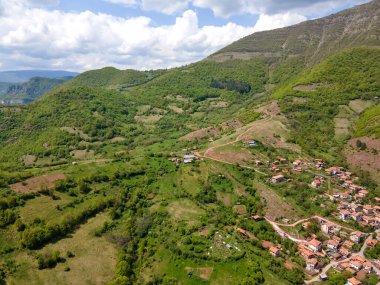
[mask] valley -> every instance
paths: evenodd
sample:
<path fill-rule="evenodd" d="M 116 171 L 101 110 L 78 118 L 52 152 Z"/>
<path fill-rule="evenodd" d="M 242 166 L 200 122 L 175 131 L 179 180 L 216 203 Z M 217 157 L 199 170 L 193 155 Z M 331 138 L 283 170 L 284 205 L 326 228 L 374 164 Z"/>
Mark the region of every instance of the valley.
<path fill-rule="evenodd" d="M 120 70 L 111 67 L 81 73 L 72 79 L 61 82 L 29 104 L 0 106 L 0 284 L 97 284 L 118 285 L 143 284 L 213 284 L 275 284 L 355 284 L 376 285 L 380 279 L 380 127 L 380 53 L 379 44 L 380 2 L 376 0 L 346 11 L 286 28 L 257 33 L 242 39 L 201 61 L 173 69 L 150 71 Z M 354 18 L 359 28 L 350 30 Z"/>

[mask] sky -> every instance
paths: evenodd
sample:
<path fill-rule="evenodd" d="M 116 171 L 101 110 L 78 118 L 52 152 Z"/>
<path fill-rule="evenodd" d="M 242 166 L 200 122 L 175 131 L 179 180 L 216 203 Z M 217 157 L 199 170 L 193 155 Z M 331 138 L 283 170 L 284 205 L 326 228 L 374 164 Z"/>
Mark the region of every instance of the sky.
<path fill-rule="evenodd" d="M 235 41 L 254 32 L 284 27 L 307 20 L 322 17 L 369 1 L 367 0 L 0 0 L 0 70 L 42 69 L 80 71 L 112 66 L 121 69 L 131 68 L 141 70 L 176 67 L 200 60 Z"/>

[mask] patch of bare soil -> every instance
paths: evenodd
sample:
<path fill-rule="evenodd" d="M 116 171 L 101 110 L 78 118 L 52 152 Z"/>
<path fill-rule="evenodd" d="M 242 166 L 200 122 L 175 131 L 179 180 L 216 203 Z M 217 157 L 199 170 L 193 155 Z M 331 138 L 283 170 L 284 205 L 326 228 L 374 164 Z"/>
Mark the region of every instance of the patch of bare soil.
<path fill-rule="evenodd" d="M 230 150 L 228 149 L 224 150 L 221 148 L 211 148 L 207 150 L 207 157 L 213 159 L 217 161 L 221 161 L 230 163 L 234 164 L 238 163 L 243 165 L 246 161 L 250 161 L 254 160 L 252 155 L 249 151 L 245 149 L 235 150 Z"/>
<path fill-rule="evenodd" d="M 292 270 L 297 267 L 297 265 L 289 260 L 287 259 L 284 265 L 286 269 L 287 268 L 288 270 Z"/>
<path fill-rule="evenodd" d="M 116 143 L 125 141 L 125 139 L 126 138 L 122 137 L 118 136 L 120 137 L 115 137 L 110 140 L 112 144 L 113 143 Z"/>
<path fill-rule="evenodd" d="M 37 192 L 42 189 L 45 188 L 50 189 L 54 187 L 54 183 L 55 181 L 64 180 L 66 176 L 62 173 L 55 173 L 55 174 L 39 176 L 37 177 L 31 178 L 22 182 L 10 185 L 10 188 L 14 191 L 18 193 L 32 193 Z"/>
<path fill-rule="evenodd" d="M 293 90 L 297 91 L 306 92 L 311 92 L 315 91 L 320 88 L 324 88 L 331 87 L 331 84 L 321 83 L 312 83 L 314 84 L 304 85 L 299 85 L 294 87 Z"/>
<path fill-rule="evenodd" d="M 345 150 L 347 161 L 351 168 L 358 168 L 369 172 L 374 180 L 380 183 L 380 139 L 376 139 L 375 137 L 362 137 L 358 138 L 355 138 L 348 141 L 347 146 Z M 360 150 L 356 145 L 358 139 L 367 146 L 365 150 Z"/>
<path fill-rule="evenodd" d="M 296 209 L 287 203 L 284 198 L 278 195 L 275 191 L 270 189 L 264 185 L 260 183 L 254 183 L 262 199 L 265 201 L 267 210 L 266 211 L 266 215 L 269 219 L 274 221 L 278 218 L 286 218 L 292 220 L 298 220 L 299 218 L 296 212 Z"/>
<path fill-rule="evenodd" d="M 95 154 L 94 150 L 74 150 L 76 151 L 72 151 L 71 153 L 74 158 L 81 159 L 88 159 L 93 158 Z"/>
<path fill-rule="evenodd" d="M 243 135 L 239 137 L 239 140 L 246 141 L 252 139 L 258 140 L 265 144 L 276 148 L 280 148 L 292 150 L 298 152 L 302 151 L 298 145 L 287 142 L 287 138 L 289 134 L 289 131 L 286 126 L 281 120 L 286 118 L 279 116 L 274 118 L 268 118 L 260 120 L 253 122 L 249 130 Z"/>
<path fill-rule="evenodd" d="M 25 156 L 21 157 L 21 159 L 24 163 L 25 166 L 29 166 L 31 165 L 37 161 L 37 157 L 33 155 L 23 155 Z"/>
<path fill-rule="evenodd" d="M 232 205 L 231 196 L 230 194 L 224 194 L 220 192 L 217 192 L 217 199 L 222 202 L 223 202 L 225 206 L 230 206 Z"/>
<path fill-rule="evenodd" d="M 211 267 L 199 267 L 195 268 L 191 267 L 186 267 L 185 269 L 189 272 L 193 272 L 193 274 L 194 274 L 200 278 L 204 280 L 209 280 L 211 277 L 213 270 L 213 268 Z"/>
<path fill-rule="evenodd" d="M 181 114 L 185 111 L 184 110 L 176 105 L 177 104 L 171 104 L 167 107 L 176 113 Z"/>
<path fill-rule="evenodd" d="M 277 101 L 272 101 L 271 103 L 258 108 L 258 109 L 255 110 L 256 112 L 261 113 L 268 116 L 274 116 L 279 115 L 281 114 L 281 110 L 277 103 Z"/>
<path fill-rule="evenodd" d="M 207 127 L 209 128 L 204 128 L 190 133 L 180 138 L 180 140 L 191 141 L 204 139 L 214 137 L 220 134 L 220 130 L 214 127 Z"/>
<path fill-rule="evenodd" d="M 71 134 L 77 135 L 84 139 L 89 139 L 90 137 L 90 136 L 86 134 L 81 130 L 77 128 L 73 127 L 61 127 L 60 129 L 63 131 L 65 131 Z"/>
<path fill-rule="evenodd" d="M 365 110 L 375 105 L 375 103 L 374 101 L 366 100 L 357 99 L 355 100 L 351 100 L 349 103 L 349 107 L 354 111 L 359 114 L 360 113 L 361 113 Z"/>

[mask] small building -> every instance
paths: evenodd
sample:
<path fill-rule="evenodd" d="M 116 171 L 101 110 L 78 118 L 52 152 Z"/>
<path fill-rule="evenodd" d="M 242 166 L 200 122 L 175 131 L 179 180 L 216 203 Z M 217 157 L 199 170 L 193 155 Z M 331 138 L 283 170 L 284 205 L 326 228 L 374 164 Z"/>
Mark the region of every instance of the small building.
<path fill-rule="evenodd" d="M 362 285 L 362 282 L 361 282 L 354 277 L 350 278 L 347 280 L 347 281 L 346 285 Z"/>
<path fill-rule="evenodd" d="M 356 261 L 350 261 L 350 267 L 357 271 L 359 271 L 362 267 L 363 265 L 364 264 L 359 261 L 355 260 Z"/>
<path fill-rule="evenodd" d="M 285 177 L 281 174 L 280 175 L 274 176 L 272 177 L 271 182 L 274 183 L 280 183 L 284 181 L 285 181 Z"/>
<path fill-rule="evenodd" d="M 263 218 L 261 216 L 257 215 L 252 215 L 249 219 L 253 220 L 257 222 L 262 220 Z"/>
<path fill-rule="evenodd" d="M 326 243 L 327 248 L 334 250 L 337 250 L 339 246 L 339 242 L 336 241 L 331 239 L 332 240 L 328 240 Z"/>
<path fill-rule="evenodd" d="M 348 200 L 346 199 L 350 199 L 353 197 L 347 192 L 343 192 L 339 194 L 341 199 Z"/>
<path fill-rule="evenodd" d="M 350 212 L 346 210 L 342 210 L 340 213 L 340 218 L 343 220 L 350 220 L 351 218 L 351 214 Z"/>
<path fill-rule="evenodd" d="M 311 184 L 312 187 L 315 188 L 320 188 L 322 185 L 322 183 L 320 179 L 315 179 Z"/>
<path fill-rule="evenodd" d="M 277 258 L 278 257 L 280 257 L 281 252 L 279 248 L 272 246 L 274 247 L 270 247 L 269 251 L 271 255 Z"/>
<path fill-rule="evenodd" d="M 335 228 L 334 224 L 330 223 L 325 223 L 327 224 L 323 224 L 321 227 L 322 232 L 327 234 L 331 234 L 334 230 Z"/>
<path fill-rule="evenodd" d="M 320 280 L 325 281 L 328 279 L 327 275 L 324 273 L 319 275 Z"/>
<path fill-rule="evenodd" d="M 375 239 L 371 239 L 373 238 L 369 239 L 366 241 L 366 244 L 369 246 L 367 247 L 372 247 L 376 246 L 377 242 L 377 240 Z"/>
<path fill-rule="evenodd" d="M 350 242 L 352 241 L 347 240 L 345 241 L 344 242 L 342 246 L 347 248 L 352 249 L 352 248 L 354 244 L 355 243 Z"/>
<path fill-rule="evenodd" d="M 339 243 L 341 242 L 341 238 L 335 235 L 332 237 L 332 241 L 333 240 Z"/>
<path fill-rule="evenodd" d="M 374 214 L 373 213 L 373 207 L 370 205 L 364 205 L 363 208 L 363 212 L 368 215 Z"/>
<path fill-rule="evenodd" d="M 307 241 L 307 245 L 312 251 L 316 251 L 317 252 L 321 250 L 322 248 L 322 243 L 319 241 L 315 239 L 313 239 L 308 242 Z"/>
<path fill-rule="evenodd" d="M 186 164 L 193 163 L 195 159 L 195 155 L 185 155 L 184 158 L 184 163 Z"/>
<path fill-rule="evenodd" d="M 254 140 L 250 140 L 247 142 L 249 146 L 254 147 L 258 146 L 257 145 L 257 142 Z"/>
<path fill-rule="evenodd" d="M 318 265 L 318 260 L 314 258 L 312 259 L 310 259 L 306 261 L 306 269 L 309 271 L 313 271 L 317 269 Z"/>
<path fill-rule="evenodd" d="M 364 237 L 364 234 L 363 233 L 359 231 L 354 231 L 356 232 L 352 232 L 350 236 L 350 240 L 356 243 L 360 243 Z"/>
<path fill-rule="evenodd" d="M 361 212 L 355 212 L 353 213 L 352 214 L 352 219 L 358 222 L 363 220 L 363 213 Z"/>
<path fill-rule="evenodd" d="M 351 255 L 351 251 L 348 249 L 344 247 L 340 247 L 338 250 L 338 251 L 341 255 L 345 257 L 349 257 Z"/>
<path fill-rule="evenodd" d="M 332 167 L 325 169 L 325 172 L 333 176 L 338 174 L 342 174 L 344 172 L 344 168 L 343 167 L 339 167 L 333 166 L 335 167 Z"/>
<path fill-rule="evenodd" d="M 369 273 L 372 273 L 373 269 L 373 266 L 371 262 L 366 261 L 366 262 L 363 263 L 363 269 Z"/>
<path fill-rule="evenodd" d="M 350 205 L 350 209 L 354 212 L 361 212 L 363 210 L 363 206 L 359 204 L 353 203 Z"/>

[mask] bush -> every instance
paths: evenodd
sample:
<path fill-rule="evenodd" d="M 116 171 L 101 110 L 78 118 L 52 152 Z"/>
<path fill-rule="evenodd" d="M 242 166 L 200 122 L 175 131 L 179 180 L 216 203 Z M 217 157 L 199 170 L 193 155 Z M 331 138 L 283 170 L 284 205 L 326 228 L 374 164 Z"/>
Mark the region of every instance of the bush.
<path fill-rule="evenodd" d="M 37 255 L 36 260 L 37 258 L 38 268 L 41 270 L 47 268 L 52 268 L 56 266 L 57 264 L 58 263 L 65 262 L 65 259 L 61 257 L 60 258 L 60 253 L 59 251 L 55 251 L 51 253 L 45 253 Z"/>

